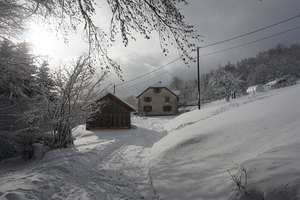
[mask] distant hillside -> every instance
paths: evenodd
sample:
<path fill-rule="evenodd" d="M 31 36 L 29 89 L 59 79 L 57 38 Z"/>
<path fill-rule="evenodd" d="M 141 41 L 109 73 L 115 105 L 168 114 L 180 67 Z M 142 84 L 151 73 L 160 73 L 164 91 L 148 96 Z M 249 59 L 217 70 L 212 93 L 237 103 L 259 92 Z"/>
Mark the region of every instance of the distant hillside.
<path fill-rule="evenodd" d="M 293 76 L 296 80 L 300 78 L 300 44 L 294 44 L 289 47 L 279 44 L 276 47 L 264 52 L 259 53 L 256 57 L 252 57 L 244 59 L 236 63 L 232 63 L 228 62 L 225 66 L 219 66 L 219 68 L 201 76 L 200 84 L 201 90 L 201 101 L 210 101 L 226 97 L 230 91 L 234 89 L 241 93 L 245 93 L 246 89 L 251 86 L 259 84 L 264 84 L 277 78 L 285 76 Z M 170 86 L 182 85 L 180 87 L 176 87 L 176 89 L 181 90 L 181 102 L 185 104 L 197 102 L 198 95 L 197 86 L 197 80 L 192 80 L 185 82 L 176 77 L 175 76 Z"/>
<path fill-rule="evenodd" d="M 246 87 L 259 84 L 264 84 L 279 77 L 287 75 L 292 75 L 300 79 L 300 44 L 295 44 L 288 47 L 283 46 L 285 45 L 277 45 L 276 47 L 264 52 L 259 53 L 256 57 L 244 59 L 238 63 L 224 66 L 224 69 L 232 72 L 238 74 L 245 84 L 242 86 Z"/>
<path fill-rule="evenodd" d="M 155 143 L 151 149 L 153 159 L 150 163 L 150 171 L 154 186 L 161 199 L 180 200 L 260 200 L 300 200 L 300 137 L 299 133 L 300 125 L 300 84 L 292 86 L 253 95 L 247 95 L 229 102 L 223 100 L 217 101 L 204 105 L 201 110 L 196 109 L 178 116 L 164 124 L 166 136 Z"/>

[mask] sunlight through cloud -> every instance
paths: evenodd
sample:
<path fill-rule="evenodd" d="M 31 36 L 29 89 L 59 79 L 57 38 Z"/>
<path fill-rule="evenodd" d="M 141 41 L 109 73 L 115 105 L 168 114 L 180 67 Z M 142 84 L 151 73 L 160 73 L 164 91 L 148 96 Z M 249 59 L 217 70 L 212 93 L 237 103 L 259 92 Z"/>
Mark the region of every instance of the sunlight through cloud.
<path fill-rule="evenodd" d="M 44 25 L 41 26 L 36 24 L 30 24 L 29 28 L 28 29 L 23 31 L 24 37 L 25 37 L 27 42 L 29 42 L 32 46 L 34 52 L 38 54 L 49 56 L 54 56 L 56 53 L 59 46 L 59 39 L 54 33 L 50 32 L 48 28 Z"/>

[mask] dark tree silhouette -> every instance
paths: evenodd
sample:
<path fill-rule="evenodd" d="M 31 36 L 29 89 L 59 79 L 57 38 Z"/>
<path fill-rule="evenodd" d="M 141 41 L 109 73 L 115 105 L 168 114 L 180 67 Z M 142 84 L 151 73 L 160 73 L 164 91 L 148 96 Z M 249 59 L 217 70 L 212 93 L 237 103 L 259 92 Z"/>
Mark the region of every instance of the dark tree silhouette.
<path fill-rule="evenodd" d="M 0 37 L 9 40 L 19 36 L 25 28 L 27 22 L 33 19 L 39 19 L 55 25 L 56 30 L 66 34 L 66 39 L 68 31 L 76 31 L 79 25 L 83 23 L 84 25 L 85 36 L 89 46 L 89 56 L 94 52 L 100 55 L 102 67 L 111 66 L 118 72 L 120 68 L 107 54 L 107 49 L 115 40 L 116 35 L 120 34 L 123 42 L 126 47 L 130 39 L 135 40 L 134 33 L 138 33 L 146 38 L 150 38 L 152 32 L 158 32 L 162 50 L 166 55 L 169 51 L 169 46 L 172 45 L 177 48 L 181 56 L 182 60 L 187 61 L 192 58 L 188 53 L 195 48 L 192 41 L 197 40 L 199 36 L 193 27 L 184 21 L 184 17 L 177 7 L 181 4 L 187 4 L 186 0 L 109 0 L 105 1 L 87 0 L 26 0 L 22 1 L 14 0 L 0 0 Z M 97 9 L 102 9 L 96 6 L 100 2 L 106 2 L 111 12 L 110 29 L 108 33 L 100 26 L 96 25 L 94 18 Z"/>

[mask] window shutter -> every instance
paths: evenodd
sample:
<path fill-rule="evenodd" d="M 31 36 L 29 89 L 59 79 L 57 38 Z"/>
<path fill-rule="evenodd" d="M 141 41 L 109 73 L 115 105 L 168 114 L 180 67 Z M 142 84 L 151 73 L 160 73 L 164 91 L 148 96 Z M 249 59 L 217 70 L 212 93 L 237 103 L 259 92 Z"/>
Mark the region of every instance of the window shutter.
<path fill-rule="evenodd" d="M 144 102 L 151 102 L 152 101 L 152 97 L 144 97 Z"/>

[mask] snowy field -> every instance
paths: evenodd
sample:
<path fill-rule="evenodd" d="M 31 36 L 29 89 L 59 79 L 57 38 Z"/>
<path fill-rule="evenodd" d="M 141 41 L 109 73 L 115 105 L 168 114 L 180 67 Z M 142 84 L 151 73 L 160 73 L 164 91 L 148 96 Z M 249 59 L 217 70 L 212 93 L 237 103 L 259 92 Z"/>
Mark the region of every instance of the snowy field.
<path fill-rule="evenodd" d="M 111 200 L 129 199 L 202 200 L 227 200 L 231 199 L 250 200 L 279 200 L 300 199 L 300 84 L 292 87 L 241 97 L 230 102 L 220 101 L 205 105 L 202 110 L 194 110 L 175 117 L 133 117 L 134 130 L 115 130 L 87 131 L 84 126 L 77 127 L 74 134 L 76 138 L 74 147 L 66 149 L 61 149 L 49 152 L 40 160 L 26 161 L 16 158 L 0 162 L 0 199 L 18 200 L 23 199 L 88 199 Z M 229 173 L 241 179 L 242 187 L 240 192 Z"/>

